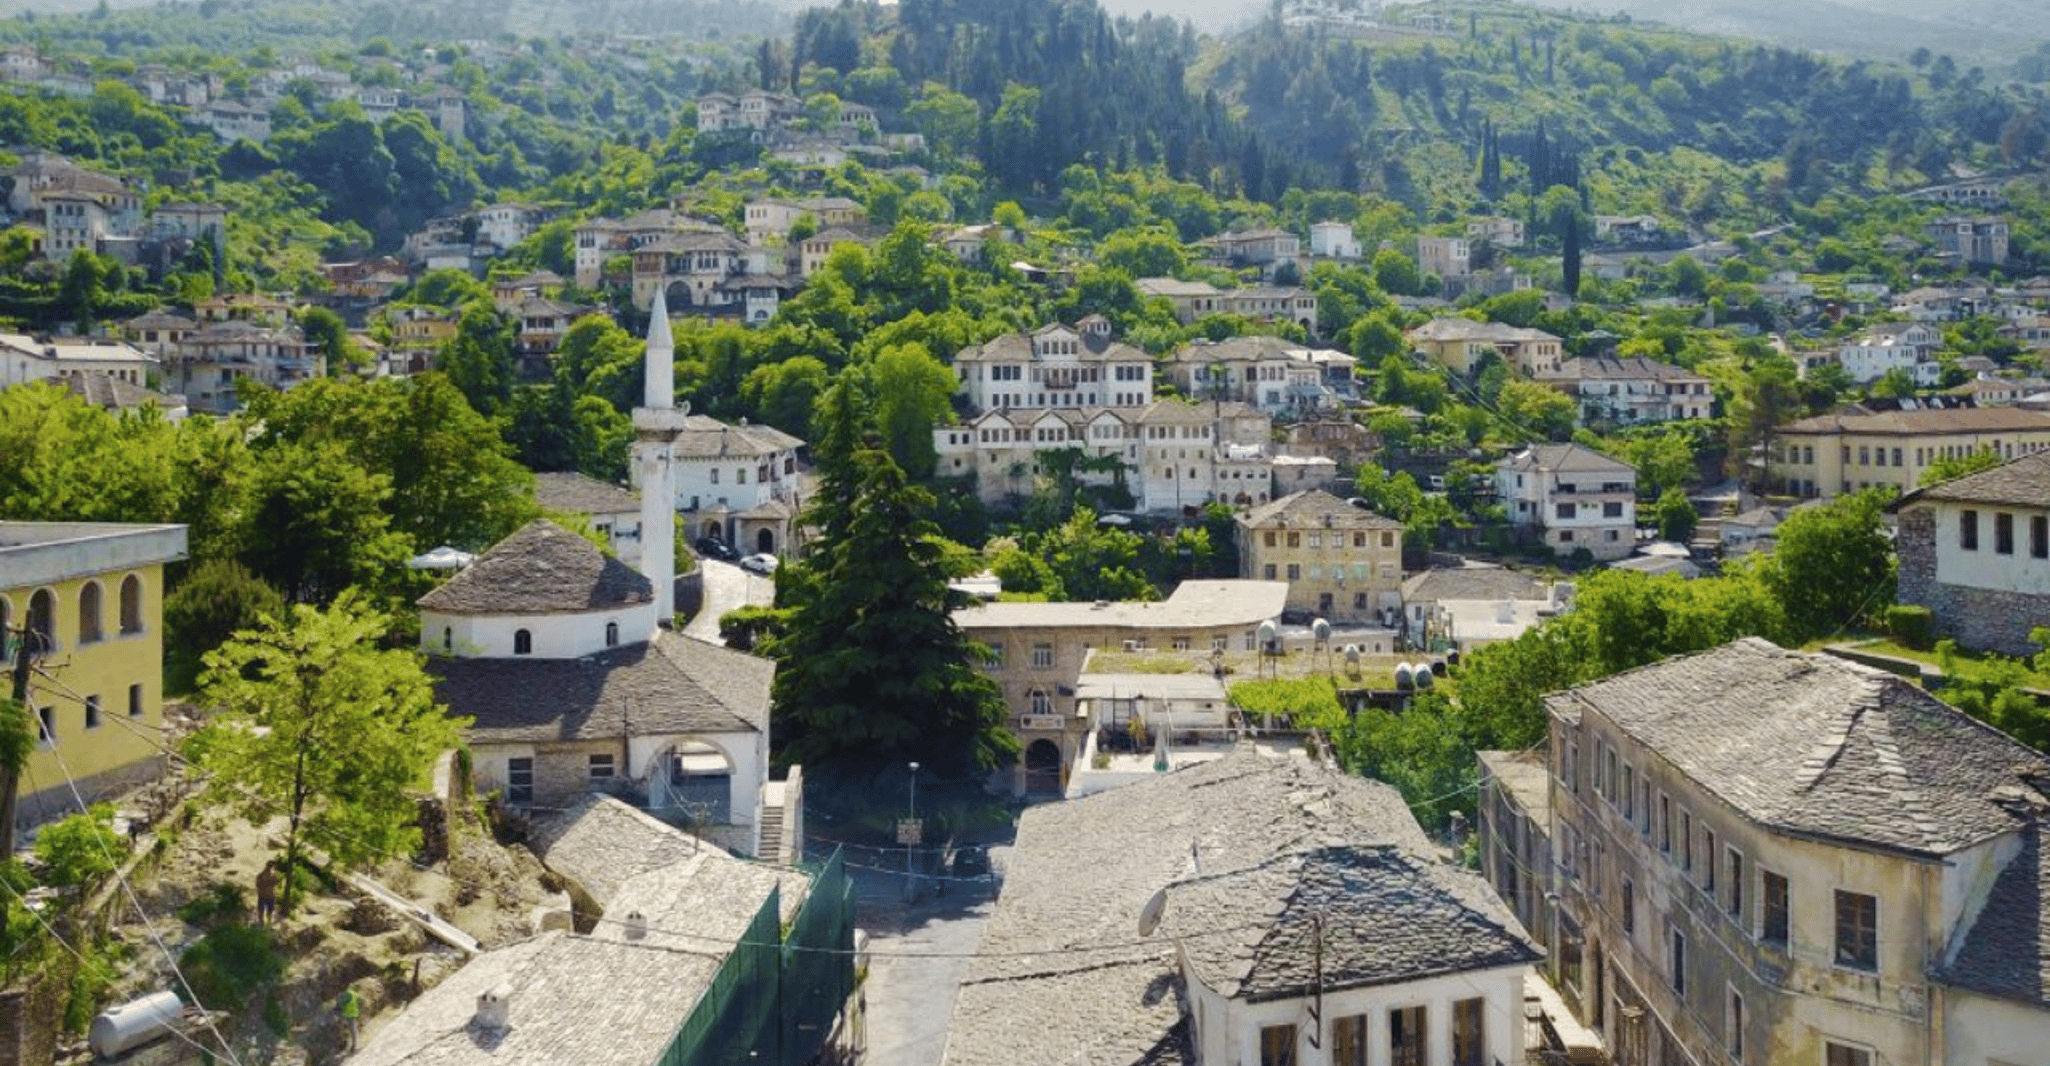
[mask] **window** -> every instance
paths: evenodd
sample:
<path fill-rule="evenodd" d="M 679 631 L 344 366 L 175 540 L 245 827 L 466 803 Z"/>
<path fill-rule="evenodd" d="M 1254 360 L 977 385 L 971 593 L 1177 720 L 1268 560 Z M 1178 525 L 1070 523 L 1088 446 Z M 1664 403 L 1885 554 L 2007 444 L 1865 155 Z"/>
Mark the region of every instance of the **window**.
<path fill-rule="evenodd" d="M 1629 820 L 1635 820 L 1635 798 L 1637 790 L 1635 782 L 1634 768 L 1627 763 L 1623 765 L 1622 789 L 1622 806 L 1624 817 Z"/>
<path fill-rule="evenodd" d="M 1962 550 L 1978 550 L 1978 511 L 1971 509 L 1965 509 L 1960 513 L 1959 528 L 1959 542 Z"/>
<path fill-rule="evenodd" d="M 1835 945 L 1834 960 L 1837 965 L 1864 970 L 1877 970 L 1877 897 L 1837 889 L 1835 893 Z"/>
<path fill-rule="evenodd" d="M 87 730 L 94 730 L 100 727 L 101 721 L 101 698 L 97 695 L 90 695 L 85 698 L 84 705 L 84 725 Z"/>
<path fill-rule="evenodd" d="M 1621 884 L 1621 917 L 1622 927 L 1625 934 L 1634 933 L 1635 921 L 1635 903 L 1634 882 L 1626 877 Z"/>
<path fill-rule="evenodd" d="M 1727 852 L 1727 873 L 1726 884 L 1728 913 L 1742 924 L 1744 919 L 1744 860 L 1742 854 L 1731 847 Z"/>
<path fill-rule="evenodd" d="M 1743 1062 L 1745 1054 L 1744 1028 L 1745 1024 L 1745 1010 L 1743 997 L 1733 988 L 1726 989 L 1725 1038 L 1726 1046 L 1732 1059 L 1739 1063 Z"/>
<path fill-rule="evenodd" d="M 453 644 L 452 627 L 444 627 L 443 638 L 443 652 L 452 654 Z"/>
<path fill-rule="evenodd" d="M 1368 1066 L 1367 1033 L 1367 1018 L 1364 1014 L 1335 1018 L 1331 1034 L 1332 1054 L 1332 1066 Z"/>
<path fill-rule="evenodd" d="M 526 655 L 532 653 L 532 633 L 526 629 L 518 629 L 514 635 L 514 655 Z"/>
<path fill-rule="evenodd" d="M 529 757 L 516 757 L 508 759 L 507 770 L 507 802 L 515 804 L 531 804 L 533 800 L 533 780 L 534 772 L 533 759 Z"/>
<path fill-rule="evenodd" d="M 1761 923 L 1760 938 L 1769 943 L 1785 946 L 1789 940 L 1790 915 L 1789 910 L 1789 886 L 1787 878 L 1782 875 L 1761 869 Z"/>
<path fill-rule="evenodd" d="M 1051 697 L 1042 690 L 1034 690 L 1030 695 L 1031 714 L 1040 716 L 1051 715 L 1053 711 L 1053 705 Z"/>
<path fill-rule="evenodd" d="M 607 622 L 605 629 L 605 647 L 616 647 L 619 642 L 619 625 L 615 622 Z"/>
<path fill-rule="evenodd" d="M 1560 502 L 1555 505 L 1555 514 L 1558 519 L 1573 519 L 1576 515 L 1576 504 L 1568 502 Z"/>
<path fill-rule="evenodd" d="M 1623 503 L 1612 501 L 1603 503 L 1602 508 L 1602 514 L 1604 518 L 1623 518 Z"/>
<path fill-rule="evenodd" d="M 1703 834 L 1705 844 L 1702 864 L 1703 878 L 1703 888 L 1713 895 L 1716 889 L 1716 875 L 1717 865 L 1715 859 L 1716 837 L 1714 832 L 1704 827 Z"/>
<path fill-rule="evenodd" d="M 140 682 L 128 686 L 128 714 L 130 718 L 142 718 L 144 714 L 144 687 Z"/>
<path fill-rule="evenodd" d="M 1684 933 L 1677 927 L 1669 926 L 1669 978 L 1672 987 L 1677 994 L 1684 996 L 1686 992 L 1686 939 Z"/>
<path fill-rule="evenodd" d="M 56 630 L 55 617 L 55 597 L 47 588 L 34 593 L 30 600 L 25 626 L 26 633 L 32 650 L 45 653 L 56 650 L 57 646 L 54 640 Z"/>
<path fill-rule="evenodd" d="M 1390 1066 L 1425 1066 L 1427 1059 L 1426 1007 L 1420 1006 L 1393 1009 L 1389 1013 Z"/>
<path fill-rule="evenodd" d="M 1288 563 L 1286 569 L 1287 579 L 1291 581 L 1300 580 L 1302 575 L 1300 565 L 1295 563 Z"/>
<path fill-rule="evenodd" d="M 1825 1041 L 1824 1066 L 1873 1066 L 1874 1060 L 1871 1049 L 1844 1044 L 1833 1041 Z"/>
<path fill-rule="evenodd" d="M 1682 851 L 1681 856 L 1681 867 L 1684 872 L 1692 872 L 1693 841 L 1691 813 L 1683 809 L 1680 814 L 1680 824 L 1679 833 Z"/>
<path fill-rule="evenodd" d="M 2037 515 L 2030 518 L 2030 553 L 2033 558 L 2041 559 L 2050 558 L 2050 516 Z"/>
<path fill-rule="evenodd" d="M 995 641 L 988 645 L 987 666 L 993 669 L 1001 669 L 1004 663 L 1005 647 L 1001 641 Z"/>
<path fill-rule="evenodd" d="M 1667 795 L 1661 794 L 1658 799 L 1659 849 L 1664 853 L 1671 854 L 1672 813 L 1670 799 Z"/>
<path fill-rule="evenodd" d="M 595 753 L 588 756 L 588 779 L 594 782 L 612 779 L 615 772 L 615 756 L 610 753 Z"/>
<path fill-rule="evenodd" d="M 1292 531 L 1287 534 L 1287 547 L 1296 548 L 1301 546 L 1301 533 Z"/>
<path fill-rule="evenodd" d="M 102 621 L 102 589 L 96 581 L 87 581 L 79 591 L 78 643 L 83 644 L 98 642 L 103 638 Z"/>
<path fill-rule="evenodd" d="M 1266 531 L 1264 534 L 1264 547 L 1273 548 L 1277 546 L 1277 533 L 1274 531 Z"/>
<path fill-rule="evenodd" d="M 2008 555 L 2014 554 L 2015 546 L 2013 514 L 2006 512 L 1999 512 L 1994 515 L 1995 550 L 1997 554 Z"/>
<path fill-rule="evenodd" d="M 1452 1066 L 1485 1066 L 1487 1061 L 1484 1029 L 1485 1001 L 1481 998 L 1469 998 L 1454 1002 L 1452 1009 Z"/>
<path fill-rule="evenodd" d="M 55 745 L 57 737 L 55 725 L 55 707 L 46 706 L 38 709 L 38 719 L 39 743 L 45 747 L 50 747 Z"/>
<path fill-rule="evenodd" d="M 1260 1066 L 1296 1066 L 1296 1026 L 1292 1025 L 1263 1026 L 1260 1031 Z"/>
<path fill-rule="evenodd" d="M 1054 663 L 1053 646 L 1049 643 L 1042 642 L 1033 644 L 1032 657 L 1032 668 L 1037 669 L 1051 669 Z"/>
<path fill-rule="evenodd" d="M 1263 576 L 1265 580 L 1276 580 L 1278 573 L 1277 565 L 1272 563 L 1264 564 Z"/>

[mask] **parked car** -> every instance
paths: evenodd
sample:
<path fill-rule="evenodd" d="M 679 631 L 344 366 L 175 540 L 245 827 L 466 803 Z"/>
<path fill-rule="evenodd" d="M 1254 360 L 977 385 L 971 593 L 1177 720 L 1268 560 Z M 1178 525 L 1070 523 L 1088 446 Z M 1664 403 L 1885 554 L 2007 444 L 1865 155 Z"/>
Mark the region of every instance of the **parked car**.
<path fill-rule="evenodd" d="M 773 554 L 751 554 L 738 561 L 741 568 L 757 574 L 766 575 L 772 574 L 777 568 L 779 561 Z"/>
<path fill-rule="evenodd" d="M 739 560 L 739 553 L 730 545 L 717 537 L 703 537 L 695 542 L 695 548 L 702 557 L 731 562 Z"/>
<path fill-rule="evenodd" d="M 986 877 L 990 872 L 989 855 L 983 846 L 974 844 L 960 846 L 954 853 L 952 864 L 952 876 L 961 879 Z"/>

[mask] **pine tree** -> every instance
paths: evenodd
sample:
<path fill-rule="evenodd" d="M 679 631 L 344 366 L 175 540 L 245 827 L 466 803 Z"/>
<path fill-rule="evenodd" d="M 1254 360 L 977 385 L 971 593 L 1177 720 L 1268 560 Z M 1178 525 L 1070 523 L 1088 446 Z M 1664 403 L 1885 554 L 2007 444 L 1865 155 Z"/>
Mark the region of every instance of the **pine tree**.
<path fill-rule="evenodd" d="M 1019 744 L 1006 727 L 1001 689 L 972 665 L 988 653 L 959 629 L 951 615 L 967 598 L 949 588 L 945 543 L 927 517 L 936 503 L 930 493 L 911 484 L 887 452 L 871 441 L 850 457 L 844 468 L 857 484 L 845 507 L 845 533 L 816 542 L 811 557 L 796 567 L 802 590 L 786 635 L 775 644 L 780 663 L 773 689 L 773 712 L 779 761 L 803 764 L 818 780 L 852 783 L 877 770 L 913 759 L 945 780 L 986 772 L 1015 756 Z"/>

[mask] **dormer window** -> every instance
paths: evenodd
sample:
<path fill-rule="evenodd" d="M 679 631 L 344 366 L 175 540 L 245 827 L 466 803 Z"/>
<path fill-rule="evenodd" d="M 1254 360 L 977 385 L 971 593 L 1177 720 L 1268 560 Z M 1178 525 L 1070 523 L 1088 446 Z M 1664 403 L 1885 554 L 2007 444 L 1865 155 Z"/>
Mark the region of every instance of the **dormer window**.
<path fill-rule="evenodd" d="M 518 629 L 514 635 L 514 655 L 528 655 L 532 653 L 532 636 L 530 631 L 526 629 Z"/>

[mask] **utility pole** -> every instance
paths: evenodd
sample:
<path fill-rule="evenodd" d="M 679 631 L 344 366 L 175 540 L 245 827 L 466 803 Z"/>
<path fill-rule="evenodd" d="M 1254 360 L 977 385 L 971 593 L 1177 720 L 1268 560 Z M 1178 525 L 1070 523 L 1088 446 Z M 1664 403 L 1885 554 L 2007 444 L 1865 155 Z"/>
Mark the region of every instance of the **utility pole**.
<path fill-rule="evenodd" d="M 20 772 L 24 768 L 8 758 L 0 758 L 0 863 L 12 858 L 15 848 L 15 824 Z M 30 627 L 24 626 L 17 642 L 13 667 L 11 696 L 20 709 L 16 713 L 25 716 L 29 715 L 28 698 L 30 670 Z M 0 650 L 5 648 L 6 630 L 0 630 Z M 29 753 L 26 748 L 20 753 L 24 762 Z"/>

